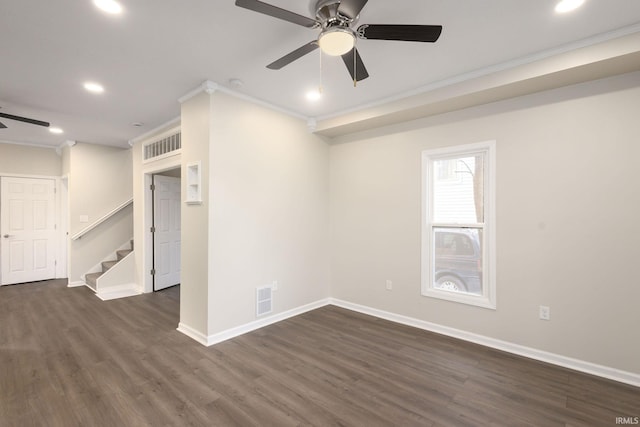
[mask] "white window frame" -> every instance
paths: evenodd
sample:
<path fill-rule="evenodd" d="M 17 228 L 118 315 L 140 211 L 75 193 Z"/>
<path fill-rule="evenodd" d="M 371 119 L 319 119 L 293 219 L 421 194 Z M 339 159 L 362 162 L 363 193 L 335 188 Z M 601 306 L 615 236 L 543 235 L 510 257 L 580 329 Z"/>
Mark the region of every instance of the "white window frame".
<path fill-rule="evenodd" d="M 421 291 L 424 296 L 462 303 L 490 309 L 496 309 L 496 254 L 495 236 L 496 230 L 495 224 L 496 144 L 495 140 L 483 142 L 422 151 L 422 215 L 421 219 L 422 229 L 421 277 L 422 284 Z M 455 157 L 476 155 L 480 153 L 484 153 L 484 204 L 483 245 L 482 251 L 483 255 L 483 295 L 476 295 L 434 288 L 432 247 L 434 235 L 433 228 L 444 224 L 433 222 L 433 165 L 434 161 Z M 445 224 L 449 226 L 458 226 L 463 227 L 468 224 Z"/>

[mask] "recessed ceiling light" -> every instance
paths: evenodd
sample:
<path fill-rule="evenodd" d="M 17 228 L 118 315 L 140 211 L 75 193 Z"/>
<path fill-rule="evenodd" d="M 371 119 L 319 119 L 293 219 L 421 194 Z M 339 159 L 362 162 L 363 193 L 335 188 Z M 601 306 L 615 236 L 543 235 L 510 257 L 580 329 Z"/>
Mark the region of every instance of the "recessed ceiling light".
<path fill-rule="evenodd" d="M 122 7 L 117 1 L 113 0 L 93 0 L 94 5 L 103 11 L 107 13 L 114 14 L 120 14 L 122 11 Z"/>
<path fill-rule="evenodd" d="M 62 134 L 63 132 L 64 131 L 60 128 L 56 127 L 51 127 L 50 129 L 49 127 L 49 132 L 53 133 L 54 134 Z"/>
<path fill-rule="evenodd" d="M 321 90 L 319 89 L 315 89 L 306 93 L 306 96 L 307 100 L 312 101 L 317 101 L 321 99 L 322 95 Z"/>
<path fill-rule="evenodd" d="M 94 93 L 103 93 L 105 88 L 101 85 L 97 83 L 93 82 L 87 82 L 85 83 L 84 84 L 84 88 L 88 91 Z"/>
<path fill-rule="evenodd" d="M 584 0 L 562 0 L 556 5 L 555 10 L 558 13 L 564 13 L 569 12 L 576 9 L 581 6 L 584 2 Z"/>

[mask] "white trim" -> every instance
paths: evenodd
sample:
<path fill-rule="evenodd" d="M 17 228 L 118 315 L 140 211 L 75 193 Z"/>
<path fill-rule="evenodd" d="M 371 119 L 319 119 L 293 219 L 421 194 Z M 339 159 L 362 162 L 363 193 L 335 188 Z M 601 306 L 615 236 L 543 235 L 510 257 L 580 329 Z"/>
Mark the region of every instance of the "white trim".
<path fill-rule="evenodd" d="M 56 224 L 57 228 L 56 271 L 56 278 L 66 278 L 68 275 L 68 254 L 67 245 L 68 220 L 69 216 L 68 211 L 68 176 L 56 178 Z"/>
<path fill-rule="evenodd" d="M 261 328 L 316 309 L 328 305 L 331 301 L 327 298 L 321 300 L 257 320 L 211 335 L 206 336 L 180 323 L 178 330 L 188 336 L 206 346 L 210 346 L 236 337 L 253 331 Z"/>
<path fill-rule="evenodd" d="M 69 282 L 67 286 L 67 287 L 72 288 L 86 286 L 88 287 L 84 281 L 75 281 L 73 282 Z"/>
<path fill-rule="evenodd" d="M 263 107 L 297 118 L 307 121 L 309 117 L 300 113 L 281 107 L 271 103 L 228 88 L 211 81 L 207 80 L 195 89 L 189 92 L 177 100 L 182 104 L 200 93 L 204 92 L 211 94 L 218 91 Z"/>
<path fill-rule="evenodd" d="M 176 330 L 200 343 L 205 346 L 209 346 L 207 336 L 203 334 L 195 329 L 181 322 L 180 322 Z"/>
<path fill-rule="evenodd" d="M 140 251 L 140 255 L 143 265 L 141 273 L 142 281 L 141 292 L 148 293 L 153 292 L 153 277 L 150 272 L 153 268 L 153 253 L 152 234 L 150 230 L 153 223 L 152 191 L 150 187 L 152 183 L 152 175 L 158 173 L 168 170 L 177 169 L 182 170 L 182 165 L 181 154 L 169 157 L 161 161 L 142 164 L 143 197 L 142 210 L 142 219 L 143 241 L 142 245 L 137 246 L 136 251 Z M 136 232 L 134 223 L 134 238 Z"/>
<path fill-rule="evenodd" d="M 216 83 L 210 80 L 206 80 L 199 85 L 199 86 L 192 90 L 187 93 L 178 99 L 178 102 L 181 104 L 187 101 L 203 92 L 204 92 L 210 95 L 211 94 L 218 90 L 220 86 Z"/>
<path fill-rule="evenodd" d="M 327 298 L 262 319 L 258 320 L 208 336 L 182 323 L 178 326 L 177 330 L 205 346 L 210 346 L 278 322 L 324 306 L 331 305 L 372 316 L 389 321 L 413 327 L 499 350 L 562 367 L 635 386 L 640 388 L 640 374 L 621 370 L 517 344 L 413 318 L 334 298 Z"/>
<path fill-rule="evenodd" d="M 71 235 L 71 240 L 76 240 L 80 238 L 98 226 L 102 223 L 110 218 L 121 210 L 133 203 L 133 198 L 131 198 L 124 202 L 101 217 L 88 226 L 83 229 L 72 236 Z"/>
<path fill-rule="evenodd" d="M 640 32 L 640 22 L 632 25 L 559 46 L 552 49 L 542 51 L 508 61 L 475 70 L 438 81 L 410 90 L 354 107 L 317 117 L 319 122 L 336 118 L 353 113 L 359 112 L 378 107 L 396 101 L 427 93 L 439 89 L 493 74 L 498 72 L 510 70 L 555 56 L 596 45 L 619 38 Z"/>
<path fill-rule="evenodd" d="M 421 190 L 421 292 L 423 296 L 441 299 L 496 310 L 496 214 L 495 197 L 496 187 L 496 140 L 489 140 L 484 142 L 452 146 L 422 151 Z M 443 226 L 443 224 L 433 222 L 433 185 L 431 173 L 433 161 L 440 159 L 465 155 L 471 156 L 482 152 L 485 161 L 484 172 L 484 192 L 485 196 L 484 215 L 485 222 L 482 227 L 484 236 L 482 249 L 483 259 L 483 274 L 482 295 L 474 295 L 437 289 L 432 286 L 434 282 L 431 251 L 433 247 L 433 235 L 432 230 L 434 226 Z M 460 226 L 467 226 L 471 224 L 460 224 Z"/>
<path fill-rule="evenodd" d="M 107 301 L 126 297 L 135 296 L 142 294 L 138 286 L 134 283 L 129 283 L 106 289 L 97 291 L 95 295 L 103 301 Z"/>
<path fill-rule="evenodd" d="M 640 387 L 640 374 L 633 373 L 569 357 L 481 335 L 405 316 L 365 306 L 337 299 L 330 298 L 329 303 L 336 306 L 390 321 L 470 342 L 514 354 L 581 372 L 609 379 L 634 386 Z"/>
<path fill-rule="evenodd" d="M 43 144 L 31 143 L 17 141 L 1 140 L 0 139 L 0 144 L 8 144 L 15 145 L 32 147 L 39 148 L 51 149 L 55 150 L 58 148 L 55 146 L 47 145 Z"/>
<path fill-rule="evenodd" d="M 39 175 L 20 174 L 8 173 L 4 173 L 0 171 L 0 177 L 11 177 L 20 178 L 41 179 L 47 179 L 54 180 L 61 179 L 61 176 Z"/>
<path fill-rule="evenodd" d="M 132 147 L 136 143 L 148 138 L 155 136 L 155 133 L 162 131 L 166 128 L 170 127 L 175 128 L 180 128 L 181 116 L 178 116 L 173 119 L 150 130 L 128 141 L 129 145 Z"/>

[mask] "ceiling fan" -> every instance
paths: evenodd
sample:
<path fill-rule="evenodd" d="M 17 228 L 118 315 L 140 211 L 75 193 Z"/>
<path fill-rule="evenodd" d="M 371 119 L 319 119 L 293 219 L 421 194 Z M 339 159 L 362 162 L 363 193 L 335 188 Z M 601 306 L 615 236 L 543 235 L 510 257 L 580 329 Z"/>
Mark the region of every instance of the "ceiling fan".
<path fill-rule="evenodd" d="M 51 123 L 33 119 L 4 113 L 0 112 L 0 118 L 4 118 L 23 122 L 40 126 L 49 127 Z M 0 122 L 0 129 L 8 128 L 4 123 Z"/>
<path fill-rule="evenodd" d="M 352 28 L 358 20 L 360 12 L 369 0 L 318 0 L 312 3 L 312 13 L 316 13 L 314 19 L 256 0 L 236 0 L 235 5 L 244 8 L 280 19 L 312 29 L 321 29 L 318 38 L 297 49 L 268 65 L 269 69 L 278 70 L 307 54 L 319 48 L 325 53 L 332 56 L 341 56 L 354 82 L 366 79 L 369 75 L 355 45 L 357 39 L 409 41 L 420 42 L 433 42 L 437 41 L 442 31 L 442 25 L 361 25 L 356 29 Z"/>

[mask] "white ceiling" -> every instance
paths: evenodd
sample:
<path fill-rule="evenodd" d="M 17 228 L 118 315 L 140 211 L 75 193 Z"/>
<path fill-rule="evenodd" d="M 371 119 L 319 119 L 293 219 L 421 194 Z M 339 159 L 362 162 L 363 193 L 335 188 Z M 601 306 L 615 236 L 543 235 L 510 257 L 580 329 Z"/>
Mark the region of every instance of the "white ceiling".
<path fill-rule="evenodd" d="M 207 79 L 305 117 L 324 118 L 418 91 L 437 82 L 556 49 L 574 43 L 596 41 L 614 34 L 640 32 L 640 0 L 587 0 L 582 8 L 570 14 L 559 15 L 554 12 L 555 0 L 370 0 L 361 13 L 359 24 L 442 24 L 445 30 L 436 44 L 366 40 L 359 40 L 358 47 L 371 77 L 354 87 L 340 58 L 324 57 L 322 71 L 323 99 L 313 104 L 306 100 L 305 93 L 320 84 L 320 54 L 316 51 L 278 71 L 266 70 L 265 65 L 316 38 L 318 32 L 234 6 L 234 0 L 121 0 L 125 12 L 118 16 L 106 15 L 95 8 L 91 0 L 0 0 L 0 111 L 51 122 L 65 131 L 63 135 L 52 135 L 44 128 L 0 118 L 9 128 L 0 130 L 0 141 L 57 146 L 68 140 L 127 147 L 127 141 L 179 116 L 180 107 L 177 100 Z M 309 2 L 300 0 L 267 0 L 272 4 L 310 17 Z M 85 91 L 81 84 L 89 79 L 103 83 L 107 92 L 96 96 Z M 229 85 L 229 79 L 241 79 L 245 84 L 238 89 Z M 144 127 L 133 127 L 132 122 L 144 122 Z"/>

